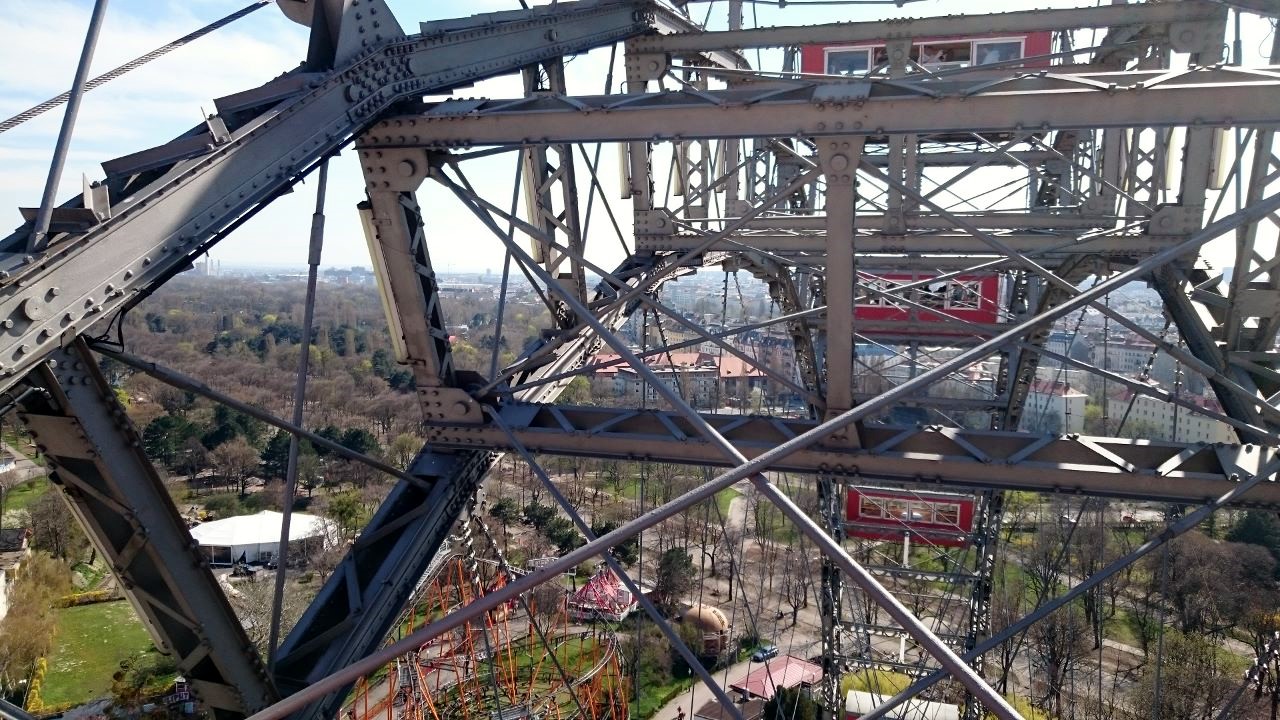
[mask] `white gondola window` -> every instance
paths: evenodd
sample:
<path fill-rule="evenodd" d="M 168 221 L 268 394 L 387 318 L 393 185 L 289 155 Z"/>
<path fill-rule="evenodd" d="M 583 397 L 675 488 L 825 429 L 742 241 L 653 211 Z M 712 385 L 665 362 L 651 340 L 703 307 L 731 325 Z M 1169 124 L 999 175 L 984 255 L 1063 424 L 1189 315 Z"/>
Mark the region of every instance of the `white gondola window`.
<path fill-rule="evenodd" d="M 976 64 L 983 65 L 1019 59 L 1023 57 L 1023 41 L 1019 39 L 999 39 L 1001 40 L 974 41 L 974 55 Z"/>
<path fill-rule="evenodd" d="M 870 69 L 870 48 L 836 48 L 826 50 L 826 73 L 832 75 L 860 76 L 866 74 Z"/>
<path fill-rule="evenodd" d="M 947 285 L 945 307 L 949 309 L 962 310 L 982 310 L 982 281 L 952 281 Z"/>

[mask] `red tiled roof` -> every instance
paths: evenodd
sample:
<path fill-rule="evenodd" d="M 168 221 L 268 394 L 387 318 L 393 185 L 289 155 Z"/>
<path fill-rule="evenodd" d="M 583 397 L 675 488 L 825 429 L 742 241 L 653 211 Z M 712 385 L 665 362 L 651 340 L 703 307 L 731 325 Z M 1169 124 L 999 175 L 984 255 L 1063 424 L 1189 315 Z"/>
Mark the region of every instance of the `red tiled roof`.
<path fill-rule="evenodd" d="M 1084 393 L 1072 387 L 1069 383 L 1058 381 L 1051 381 L 1038 379 L 1032 382 L 1031 392 L 1038 394 L 1063 396 L 1072 395 L 1083 395 Z"/>
<path fill-rule="evenodd" d="M 695 352 L 678 352 L 674 353 L 656 355 L 645 358 L 646 364 L 656 369 L 715 367 L 716 363 L 715 357 L 709 353 Z M 592 370 L 596 375 L 611 375 L 631 369 L 623 362 L 611 366 Z M 601 353 L 591 357 L 590 365 L 596 365 L 618 361 L 621 357 L 617 354 Z"/>
<path fill-rule="evenodd" d="M 800 685 L 815 685 L 823 678 L 822 669 L 817 665 L 789 655 L 784 655 L 771 660 L 763 666 L 749 673 L 742 679 L 730 685 L 730 689 L 767 700 L 773 697 L 778 687 L 791 688 Z"/>
<path fill-rule="evenodd" d="M 719 370 L 721 378 L 748 377 L 764 377 L 765 373 L 757 367 L 750 365 L 742 359 L 735 356 L 726 355 L 721 362 Z"/>

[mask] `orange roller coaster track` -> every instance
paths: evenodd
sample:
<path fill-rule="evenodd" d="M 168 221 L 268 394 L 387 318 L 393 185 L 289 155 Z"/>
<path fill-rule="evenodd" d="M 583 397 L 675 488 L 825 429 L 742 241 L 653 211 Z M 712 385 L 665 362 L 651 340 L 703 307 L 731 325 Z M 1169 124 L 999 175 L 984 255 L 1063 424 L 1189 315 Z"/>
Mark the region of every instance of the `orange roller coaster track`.
<path fill-rule="evenodd" d="M 342 715 L 348 720 L 511 720 L 522 718 L 565 720 L 572 718 L 621 719 L 628 718 L 628 682 L 615 634 L 601 626 L 571 624 L 562 597 L 549 608 L 544 597 L 541 607 L 530 597 L 528 606 L 532 619 L 521 603 L 502 605 L 484 616 L 483 622 L 468 623 L 395 660 L 357 686 Z M 440 563 L 424 583 L 400 621 L 399 634 L 404 635 L 507 584 L 507 573 L 487 562 L 455 554 Z"/>

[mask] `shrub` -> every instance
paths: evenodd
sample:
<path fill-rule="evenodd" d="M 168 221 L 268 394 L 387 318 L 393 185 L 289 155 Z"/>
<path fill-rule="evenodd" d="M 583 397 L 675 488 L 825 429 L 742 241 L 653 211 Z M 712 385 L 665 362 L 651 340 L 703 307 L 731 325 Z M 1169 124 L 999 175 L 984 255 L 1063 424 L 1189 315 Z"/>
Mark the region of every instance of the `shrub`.
<path fill-rule="evenodd" d="M 881 670 L 864 670 L 844 675 L 840 684 L 840 696 L 843 697 L 851 690 L 864 692 L 893 697 L 911 684 L 911 679 L 905 674 Z"/>
<path fill-rule="evenodd" d="M 37 660 L 27 694 L 25 709 L 33 713 L 43 710 L 44 706 L 42 696 L 42 688 L 44 679 L 47 672 L 47 660 L 43 657 Z"/>
<path fill-rule="evenodd" d="M 242 506 L 238 497 L 235 494 L 229 493 L 212 496 L 205 501 L 205 509 L 219 518 L 224 518 L 242 514 Z"/>
<path fill-rule="evenodd" d="M 72 594 L 63 596 L 54 602 L 55 607 L 63 608 L 70 607 L 93 604 L 121 599 L 114 590 L 106 589 L 108 590 L 95 590 Z"/>
<path fill-rule="evenodd" d="M 555 510 L 552 506 L 536 503 L 532 503 L 524 507 L 524 517 L 526 522 L 536 528 L 540 529 L 554 517 L 556 516 Z"/>

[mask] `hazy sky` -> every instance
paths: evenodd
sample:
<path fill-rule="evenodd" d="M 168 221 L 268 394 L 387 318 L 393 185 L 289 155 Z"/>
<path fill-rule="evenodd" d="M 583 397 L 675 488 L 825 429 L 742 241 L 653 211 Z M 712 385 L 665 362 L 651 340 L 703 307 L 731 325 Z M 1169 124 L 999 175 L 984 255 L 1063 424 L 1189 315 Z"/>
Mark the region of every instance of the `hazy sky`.
<path fill-rule="evenodd" d="M 59 203 L 80 190 L 82 173 L 92 180 L 102 178 L 100 162 L 166 142 L 199 122 L 216 97 L 254 87 L 296 66 L 306 53 L 306 29 L 285 19 L 277 8 L 270 6 L 85 96 L 59 195 Z M 68 89 L 92 6 L 91 0 L 3 0 L 0 11 L 0 117 L 7 117 Z M 114 0 L 109 6 L 92 73 L 100 73 L 244 6 L 244 0 Z M 303 265 L 315 189 L 309 183 L 277 201 L 217 247 L 212 255 L 227 265 Z M 37 206 L 62 114 L 59 108 L 0 136 L 0 236 L 20 224 L 18 206 Z M 501 266 L 501 247 L 442 189 L 428 183 L 419 197 L 430 218 L 427 230 L 433 259 L 441 270 L 482 270 Z M 361 178 L 351 151 L 332 161 L 324 265 L 367 265 L 367 252 L 354 207 L 362 199 Z M 892 5 L 747 7 L 746 26 L 954 14 L 974 11 L 979 4 L 968 0 L 924 0 L 899 9 Z M 389 0 L 405 31 L 416 32 L 418 21 L 519 8 L 516 0 L 474 0 L 464 3 Z M 468 163 L 467 172 L 482 194 L 501 206 L 509 204 L 515 156 Z M 588 95 L 603 91 L 607 49 L 574 59 L 566 67 L 571 92 Z M 629 230 L 630 206 L 617 197 L 617 151 L 610 146 L 601 154 L 601 179 L 625 232 Z M 619 247 L 597 198 L 589 246 L 603 248 L 594 257 L 606 265 L 617 259 Z M 517 79 L 504 78 L 459 91 L 464 96 L 514 97 L 521 91 Z M 1271 29 L 1261 20 L 1246 27 L 1246 52 L 1257 55 Z M 713 25 L 724 25 L 725 2 L 693 4 L 693 12 L 701 19 L 709 10 Z M 1026 2 L 994 0 L 980 4 L 983 12 L 1027 9 Z M 1086 2 L 1042 2 L 1038 6 L 1062 7 L 1093 4 Z M 775 70 L 777 63 L 766 56 L 762 66 Z"/>

